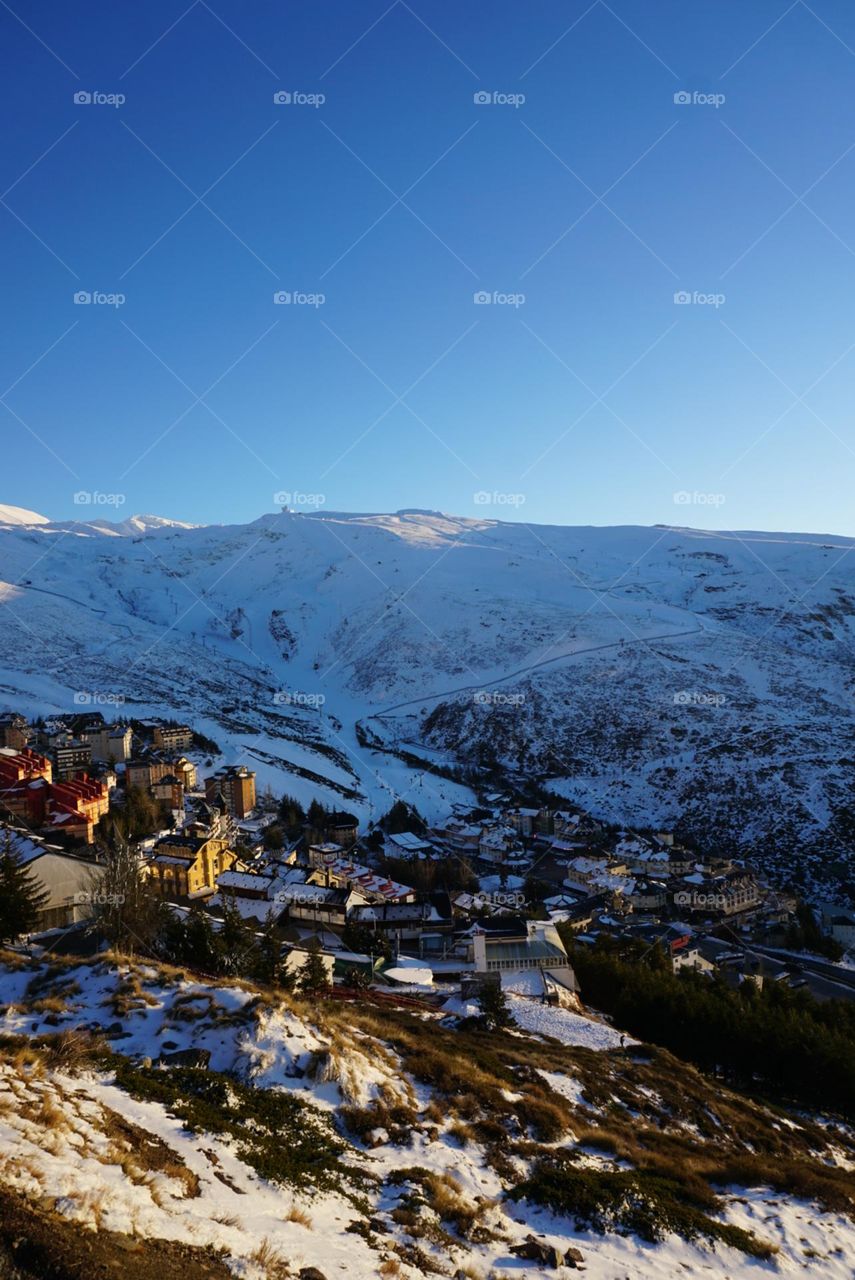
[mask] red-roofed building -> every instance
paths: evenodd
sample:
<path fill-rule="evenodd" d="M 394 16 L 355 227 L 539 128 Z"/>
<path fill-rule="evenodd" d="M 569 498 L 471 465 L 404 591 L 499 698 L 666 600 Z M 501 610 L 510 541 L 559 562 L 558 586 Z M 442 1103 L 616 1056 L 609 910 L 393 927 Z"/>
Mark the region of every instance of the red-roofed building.
<path fill-rule="evenodd" d="M 73 838 L 93 843 L 95 826 L 109 809 L 109 789 L 106 782 L 84 776 L 60 782 L 53 782 L 51 763 L 46 759 L 29 750 L 18 753 L 0 749 L 0 806 L 34 827 L 48 829 L 54 833 L 64 833 Z"/>

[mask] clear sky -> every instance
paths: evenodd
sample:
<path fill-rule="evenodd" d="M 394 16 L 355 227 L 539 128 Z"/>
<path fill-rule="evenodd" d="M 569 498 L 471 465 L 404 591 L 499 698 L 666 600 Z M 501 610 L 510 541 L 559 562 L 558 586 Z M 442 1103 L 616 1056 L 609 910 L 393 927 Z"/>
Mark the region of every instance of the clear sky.
<path fill-rule="evenodd" d="M 252 0 L 146 0 L 146 4 L 13 0 L 0 6 L 3 58 L 1 423 L 6 445 L 1 500 L 65 519 L 82 514 L 75 493 L 116 497 L 120 517 L 141 511 L 200 521 L 244 521 L 274 509 L 276 493 L 352 511 L 416 507 L 569 524 L 662 523 L 853 533 L 855 312 L 855 7 L 843 0 L 529 0 Z M 85 515 L 113 518 L 112 503 L 92 501 Z"/>

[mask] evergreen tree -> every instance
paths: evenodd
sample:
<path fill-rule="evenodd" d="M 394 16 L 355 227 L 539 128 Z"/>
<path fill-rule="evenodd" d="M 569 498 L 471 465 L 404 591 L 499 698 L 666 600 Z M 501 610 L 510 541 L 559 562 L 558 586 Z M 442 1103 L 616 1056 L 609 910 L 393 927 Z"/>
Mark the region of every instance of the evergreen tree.
<path fill-rule="evenodd" d="M 399 834 L 406 831 L 410 831 L 422 835 L 427 829 L 426 823 L 414 806 L 408 805 L 404 800 L 397 800 L 381 820 L 381 824 L 385 831 L 391 834 Z"/>
<path fill-rule="evenodd" d="M 303 807 L 297 799 L 286 794 L 282 798 L 279 807 L 279 816 L 282 827 L 289 838 L 293 839 L 300 835 L 306 820 L 306 815 Z"/>
<path fill-rule="evenodd" d="M 136 851 L 118 839 L 115 848 L 108 852 L 105 869 L 93 873 L 89 895 L 92 905 L 92 914 L 102 933 L 116 949 L 128 954 L 153 949 L 157 938 L 165 927 L 170 914 L 168 906 L 154 895 L 145 877 Z"/>
<path fill-rule="evenodd" d="M 329 990 L 330 984 L 325 964 L 318 943 L 310 944 L 307 957 L 298 974 L 296 986 L 299 993 L 304 996 L 319 996 L 324 994 Z"/>
<path fill-rule="evenodd" d="M 342 933 L 342 941 L 346 949 L 359 954 L 389 957 L 391 953 L 391 946 L 386 935 L 378 932 L 366 923 L 351 920 L 346 925 Z"/>
<path fill-rule="evenodd" d="M 254 954 L 256 947 L 254 932 L 241 915 L 234 901 L 226 895 L 223 899 L 223 917 L 221 926 L 216 935 L 217 971 L 232 976 L 244 974 L 253 967 Z"/>
<path fill-rule="evenodd" d="M 484 982 L 479 995 L 479 1003 L 481 1010 L 481 1017 L 488 1031 L 492 1031 L 512 1025 L 514 1020 L 503 988 L 500 980 Z"/>
<path fill-rule="evenodd" d="M 40 912 L 48 900 L 48 894 L 42 889 L 32 873 L 22 861 L 12 844 L 11 834 L 7 830 L 0 855 L 0 942 L 5 943 L 13 941 L 23 934 L 34 932 L 38 925 Z"/>

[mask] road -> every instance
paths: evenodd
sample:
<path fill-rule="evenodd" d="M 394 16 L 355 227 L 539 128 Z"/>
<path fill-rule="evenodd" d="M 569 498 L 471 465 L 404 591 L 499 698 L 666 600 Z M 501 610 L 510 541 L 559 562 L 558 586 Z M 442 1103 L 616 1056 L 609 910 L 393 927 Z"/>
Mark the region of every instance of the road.
<path fill-rule="evenodd" d="M 541 659 L 498 677 L 427 695 L 388 706 L 380 711 L 367 715 L 363 719 L 368 720 L 382 718 L 406 707 L 421 706 L 428 702 L 452 698 L 459 695 L 489 689 L 526 676 L 537 670 L 562 662 L 570 661 L 594 652 L 631 647 L 638 644 L 646 645 L 659 641 L 699 634 L 705 630 L 701 620 L 695 619 L 696 625 L 686 630 L 666 632 L 648 636 L 593 645 L 560 654 L 550 658 Z"/>

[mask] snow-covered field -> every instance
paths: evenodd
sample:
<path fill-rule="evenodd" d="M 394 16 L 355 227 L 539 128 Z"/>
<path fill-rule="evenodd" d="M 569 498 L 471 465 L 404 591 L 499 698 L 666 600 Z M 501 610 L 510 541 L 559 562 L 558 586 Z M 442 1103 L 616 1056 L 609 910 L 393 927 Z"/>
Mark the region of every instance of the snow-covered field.
<path fill-rule="evenodd" d="M 395 1177 L 437 1176 L 463 1204 L 475 1205 L 488 1235 L 482 1242 L 429 1234 L 419 1240 L 443 1275 L 467 1266 L 466 1277 L 524 1278 L 546 1275 L 541 1265 L 515 1258 L 509 1249 L 532 1234 L 562 1250 L 580 1248 L 591 1280 L 622 1280 L 626 1276 L 665 1280 L 681 1274 L 719 1280 L 766 1275 L 795 1276 L 814 1269 L 833 1280 L 851 1278 L 855 1228 L 849 1218 L 762 1188 L 734 1190 L 723 1198 L 725 1221 L 743 1226 L 779 1249 L 770 1262 L 760 1262 L 728 1246 L 686 1242 L 672 1236 L 653 1246 L 632 1235 L 596 1235 L 529 1203 L 504 1201 L 502 1181 L 479 1142 L 460 1138 L 428 1089 L 411 1079 L 391 1046 L 355 1030 L 347 1037 L 325 1025 L 325 1014 L 279 1004 L 241 985 L 206 983 L 148 964 L 121 964 L 105 959 L 51 969 L 39 962 L 0 967 L 3 1034 L 31 1037 L 82 1027 L 106 1031 L 112 1050 L 136 1061 L 180 1048 L 208 1048 L 212 1067 L 260 1089 L 286 1090 L 327 1116 L 335 1116 L 344 1102 L 363 1106 L 373 1099 L 406 1103 L 431 1121 L 415 1125 L 403 1145 L 378 1130 L 367 1152 L 356 1146 L 351 1157 L 379 1179 L 370 1212 L 387 1223 L 381 1235 L 347 1230 L 362 1217 L 354 1203 L 335 1191 L 322 1194 L 273 1184 L 249 1167 L 229 1137 L 191 1131 L 159 1102 L 129 1096 L 105 1070 L 42 1068 L 24 1055 L 0 1057 L 0 1181 L 90 1229 L 100 1228 L 221 1249 L 232 1272 L 246 1280 L 266 1280 L 275 1257 L 287 1259 L 293 1271 L 314 1266 L 329 1280 L 341 1274 L 364 1280 L 383 1274 L 415 1280 L 423 1271 L 390 1248 L 403 1240 L 395 1215 L 403 1191 Z M 591 1020 L 512 996 L 518 1026 L 607 1056 L 617 1041 L 616 1032 Z M 539 1073 L 554 1095 L 592 1114 L 569 1059 L 567 1069 Z M 146 1166 L 132 1133 L 153 1135 L 168 1158 Z M 582 1165 L 606 1166 L 601 1155 L 582 1155 Z M 421 1212 L 423 1225 L 433 1222 L 428 1209 Z"/>
<path fill-rule="evenodd" d="M 227 759 L 251 761 L 261 784 L 377 816 L 400 794 L 431 818 L 468 796 L 467 788 L 379 749 L 406 750 L 435 764 L 495 762 L 520 776 L 534 776 L 601 817 L 666 828 L 679 822 L 699 839 L 777 858 L 791 875 L 817 878 L 824 864 L 852 856 L 845 823 L 855 772 L 851 751 L 855 681 L 855 541 L 818 535 L 707 532 L 665 527 L 573 528 L 457 518 L 436 513 L 267 515 L 248 525 L 194 527 L 143 516 L 118 523 L 56 523 L 8 508 L 0 511 L 0 702 L 26 712 L 64 712 L 80 704 L 107 711 L 185 717 L 220 744 Z"/>

